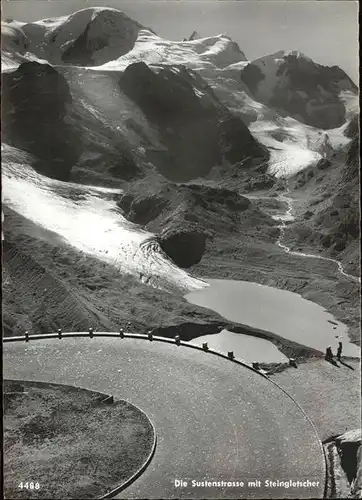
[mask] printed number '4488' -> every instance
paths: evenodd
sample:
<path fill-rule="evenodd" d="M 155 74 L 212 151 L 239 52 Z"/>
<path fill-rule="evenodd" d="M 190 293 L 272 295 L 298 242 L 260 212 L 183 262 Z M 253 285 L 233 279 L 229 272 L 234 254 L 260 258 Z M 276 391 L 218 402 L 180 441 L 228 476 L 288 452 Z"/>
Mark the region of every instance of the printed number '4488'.
<path fill-rule="evenodd" d="M 20 482 L 18 486 L 18 488 L 22 489 L 39 490 L 40 488 L 40 484 L 37 482 Z"/>

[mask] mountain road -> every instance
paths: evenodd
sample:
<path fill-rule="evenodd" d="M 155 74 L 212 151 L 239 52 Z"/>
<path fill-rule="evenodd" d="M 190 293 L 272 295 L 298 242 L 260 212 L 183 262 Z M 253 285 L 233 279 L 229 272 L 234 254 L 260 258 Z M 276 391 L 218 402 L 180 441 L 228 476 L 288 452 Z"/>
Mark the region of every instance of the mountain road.
<path fill-rule="evenodd" d="M 115 399 L 124 399 L 140 407 L 154 423 L 157 435 L 157 447 L 151 463 L 140 477 L 116 497 L 129 499 L 192 498 L 323 498 L 325 469 L 323 452 L 313 426 L 293 400 L 269 380 L 248 368 L 207 352 L 167 343 L 131 338 L 73 338 L 35 340 L 28 342 L 4 342 L 4 379 L 32 380 L 71 385 L 113 395 Z"/>

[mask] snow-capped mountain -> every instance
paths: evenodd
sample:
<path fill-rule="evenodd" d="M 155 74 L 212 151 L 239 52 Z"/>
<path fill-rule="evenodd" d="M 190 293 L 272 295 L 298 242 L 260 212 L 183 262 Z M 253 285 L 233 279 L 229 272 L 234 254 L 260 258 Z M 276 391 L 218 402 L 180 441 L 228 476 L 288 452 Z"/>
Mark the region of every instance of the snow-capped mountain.
<path fill-rule="evenodd" d="M 286 53 L 282 51 L 250 62 L 236 43 L 224 34 L 200 39 L 197 33 L 185 41 L 167 41 L 115 9 L 90 8 L 85 9 L 67 17 L 43 20 L 26 24 L 13 21 L 5 26 L 6 42 L 3 46 L 3 57 L 4 67 L 15 67 L 23 60 L 36 60 L 64 66 L 86 66 L 94 71 L 103 72 L 122 72 L 132 63 L 143 62 L 155 71 L 166 66 L 183 66 L 193 70 L 203 78 L 221 102 L 250 127 L 254 136 L 268 148 L 271 154 L 270 173 L 286 174 L 285 165 L 289 165 L 290 172 L 295 172 L 307 164 L 316 163 L 325 152 L 325 141 L 335 144 L 345 142 L 345 136 L 338 130 L 358 110 L 358 93 L 352 81 L 337 67 L 330 68 L 319 65 L 299 52 Z M 84 60 L 77 59 L 77 50 Z M 103 36 L 103 42 L 99 44 L 99 36 Z M 87 87 L 96 85 L 88 81 Z M 109 93 L 115 94 L 114 89 L 109 89 Z"/>
<path fill-rule="evenodd" d="M 52 19 L 44 19 L 34 23 L 23 23 L 15 22 L 9 23 L 9 29 L 16 30 L 16 38 L 25 37 L 26 49 L 40 59 L 44 59 L 53 64 L 68 64 L 94 66 L 115 59 L 131 50 L 138 36 L 139 31 L 145 27 L 131 19 L 122 12 L 111 8 L 91 8 L 78 11 L 71 15 Z"/>
<path fill-rule="evenodd" d="M 142 63 L 155 73 L 165 75 L 165 68 L 171 68 L 167 77 L 172 79 L 171 87 L 176 84 L 176 74 L 186 75 L 183 67 L 194 72 L 187 84 L 193 86 L 194 100 L 204 106 L 213 91 L 219 109 L 221 104 L 248 125 L 254 137 L 269 149 L 269 172 L 278 175 L 295 172 L 317 162 L 331 145 L 342 145 L 347 141 L 343 131 L 345 121 L 353 116 L 358 100 L 357 89 L 351 80 L 337 67 L 328 68 L 315 63 L 299 52 L 286 53 L 282 51 L 250 62 L 236 43 L 224 34 L 201 39 L 196 31 L 185 41 L 167 41 L 116 9 L 106 8 L 88 8 L 64 17 L 42 20 L 32 23 L 4 22 L 2 54 L 4 71 L 12 71 L 23 61 L 48 62 L 64 75 L 72 93 L 76 96 L 75 105 L 81 115 L 99 113 L 112 116 L 114 128 L 121 133 L 122 139 L 143 155 L 149 151 L 163 151 L 167 147 L 160 131 L 129 94 L 119 87 L 123 72 L 134 63 Z M 95 99 L 95 91 L 105 92 L 104 101 Z M 143 87 L 142 92 L 147 92 L 148 79 Z M 113 128 L 110 122 L 107 129 Z"/>

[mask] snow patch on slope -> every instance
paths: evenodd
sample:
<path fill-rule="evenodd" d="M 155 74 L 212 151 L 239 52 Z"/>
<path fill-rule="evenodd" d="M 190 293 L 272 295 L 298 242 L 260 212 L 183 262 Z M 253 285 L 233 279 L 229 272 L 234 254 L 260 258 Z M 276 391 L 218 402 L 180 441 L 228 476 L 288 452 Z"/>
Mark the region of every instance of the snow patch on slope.
<path fill-rule="evenodd" d="M 278 119 L 270 121 L 264 120 L 259 120 L 254 122 L 250 125 L 250 129 L 254 136 L 263 144 L 268 147 L 271 156 L 269 163 L 269 173 L 273 174 L 277 177 L 285 176 L 289 177 L 310 166 L 315 166 L 320 159 L 324 157 L 328 157 L 335 151 L 347 145 L 352 140 L 345 136 L 344 131 L 348 124 L 327 131 L 303 124 L 293 118 L 287 117 L 279 117 Z"/>

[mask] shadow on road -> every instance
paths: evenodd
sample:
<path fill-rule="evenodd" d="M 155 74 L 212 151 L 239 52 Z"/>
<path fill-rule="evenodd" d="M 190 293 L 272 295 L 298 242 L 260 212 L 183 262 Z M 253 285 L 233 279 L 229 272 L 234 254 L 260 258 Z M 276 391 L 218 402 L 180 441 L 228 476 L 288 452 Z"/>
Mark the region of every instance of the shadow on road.
<path fill-rule="evenodd" d="M 354 368 L 352 366 L 341 360 L 339 360 L 340 364 L 347 367 L 348 368 L 352 370 L 354 370 Z"/>
<path fill-rule="evenodd" d="M 340 367 L 335 360 L 331 359 L 326 359 L 326 361 L 330 363 L 336 367 L 340 368 L 338 367 Z"/>

